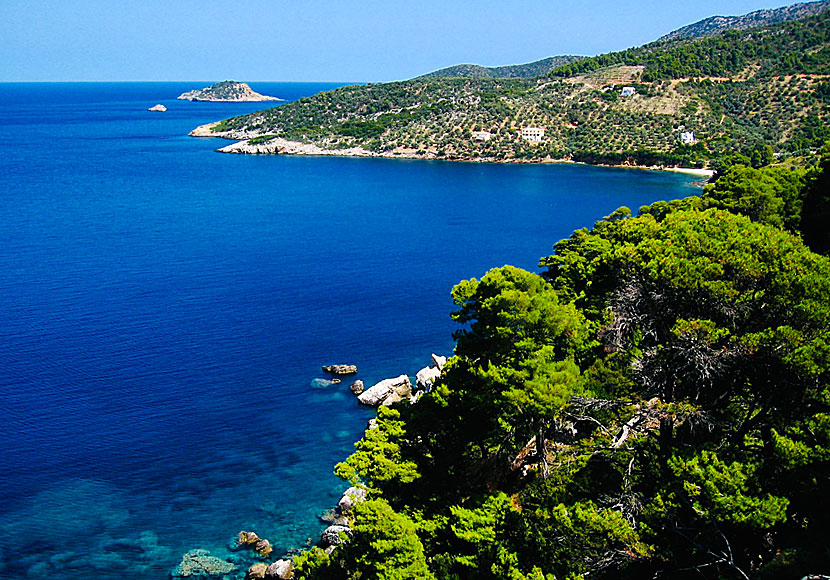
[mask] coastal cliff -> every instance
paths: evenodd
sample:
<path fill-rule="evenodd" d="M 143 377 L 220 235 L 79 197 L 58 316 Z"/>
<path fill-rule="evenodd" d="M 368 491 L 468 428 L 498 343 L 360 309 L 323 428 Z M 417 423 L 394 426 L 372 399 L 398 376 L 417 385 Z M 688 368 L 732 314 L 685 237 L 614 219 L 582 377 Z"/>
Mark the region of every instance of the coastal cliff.
<path fill-rule="evenodd" d="M 279 98 L 258 93 L 252 90 L 248 84 L 243 82 L 229 81 L 223 81 L 205 88 L 186 92 L 176 98 L 180 100 L 200 101 L 239 102 L 278 101 L 284 100 Z"/>

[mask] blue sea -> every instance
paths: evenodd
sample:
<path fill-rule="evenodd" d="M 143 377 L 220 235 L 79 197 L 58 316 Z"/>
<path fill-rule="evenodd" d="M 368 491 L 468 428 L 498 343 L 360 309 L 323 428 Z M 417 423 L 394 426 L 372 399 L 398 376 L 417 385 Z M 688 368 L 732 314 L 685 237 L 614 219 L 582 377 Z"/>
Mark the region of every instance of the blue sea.
<path fill-rule="evenodd" d="M 359 407 L 348 384 L 320 386 L 321 364 L 354 363 L 366 384 L 404 373 L 412 375 L 430 362 L 430 353 L 452 353 L 451 288 L 455 283 L 508 263 L 532 270 L 556 241 L 625 205 L 631 207 L 694 194 L 693 177 L 677 174 L 568 165 L 492 165 L 404 160 L 224 155 L 213 151 L 227 142 L 186 136 L 197 125 L 264 108 L 262 103 L 195 103 L 174 100 L 177 94 L 209 83 L 0 84 L 0 578 L 128 580 L 166 579 L 186 551 L 197 548 L 238 560 L 240 579 L 248 562 L 227 550 L 239 530 L 253 530 L 272 542 L 277 556 L 319 538 L 321 513 L 333 506 L 346 486 L 332 475 L 333 464 L 347 457 L 374 411 Z M 339 86 L 334 84 L 252 83 L 254 90 L 292 100 Z M 169 107 L 163 114 L 146 110 L 159 102 Z"/>

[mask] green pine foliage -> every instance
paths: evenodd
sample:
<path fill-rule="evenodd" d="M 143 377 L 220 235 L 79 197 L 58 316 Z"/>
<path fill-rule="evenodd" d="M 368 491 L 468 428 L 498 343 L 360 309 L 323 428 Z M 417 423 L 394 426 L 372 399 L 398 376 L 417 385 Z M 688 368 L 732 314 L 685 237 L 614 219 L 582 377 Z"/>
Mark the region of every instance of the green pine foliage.
<path fill-rule="evenodd" d="M 830 260 L 805 246 L 808 207 L 826 198 L 826 161 L 810 171 L 733 166 L 699 196 L 643 207 L 635 217 L 626 207 L 556 244 L 554 254 L 542 260 L 544 276 L 505 265 L 453 288 L 456 349 L 437 385 L 416 403 L 380 409 L 377 427 L 369 430 L 336 473 L 352 483 L 362 482 L 370 491 L 370 500 L 354 508 L 351 540 L 328 555 L 316 548 L 295 559 L 297 579 L 398 578 L 550 580 L 664 578 L 754 579 L 789 578 L 830 571 L 830 503 L 826 491 L 830 482 Z"/>

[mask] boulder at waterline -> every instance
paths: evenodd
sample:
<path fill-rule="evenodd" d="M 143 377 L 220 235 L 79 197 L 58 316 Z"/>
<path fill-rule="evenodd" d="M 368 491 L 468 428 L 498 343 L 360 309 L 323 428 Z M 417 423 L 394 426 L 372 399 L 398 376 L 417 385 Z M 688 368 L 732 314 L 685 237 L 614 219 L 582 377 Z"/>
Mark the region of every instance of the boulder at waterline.
<path fill-rule="evenodd" d="M 363 393 L 365 388 L 362 380 L 357 380 L 350 386 L 350 390 L 356 395 L 359 395 Z"/>
<path fill-rule="evenodd" d="M 264 563 L 260 562 L 252 565 L 247 572 L 246 577 L 249 580 L 263 580 L 266 576 L 268 565 Z"/>
<path fill-rule="evenodd" d="M 346 514 L 351 510 L 353 506 L 366 500 L 367 493 L 366 489 L 357 487 L 349 487 L 344 493 L 338 503 L 338 508 L 342 514 Z"/>
<path fill-rule="evenodd" d="M 278 578 L 282 580 L 289 580 L 293 575 L 293 564 L 291 560 L 280 559 L 268 566 L 266 573 L 266 579 L 274 579 Z"/>
<path fill-rule="evenodd" d="M 418 371 L 416 375 L 416 385 L 418 389 L 425 391 L 430 390 L 434 383 L 441 375 L 441 370 L 434 366 L 429 367 L 425 367 Z"/>
<path fill-rule="evenodd" d="M 323 547 L 336 546 L 344 543 L 348 540 L 340 535 L 343 534 L 348 537 L 351 537 L 352 531 L 348 526 L 340 525 L 331 525 L 322 532 L 320 542 Z"/>
<path fill-rule="evenodd" d="M 372 406 L 377 406 L 384 403 L 386 399 L 394 394 L 401 398 L 406 397 L 411 397 L 412 392 L 410 378 L 406 375 L 401 375 L 394 378 L 386 379 L 377 383 L 358 396 L 359 402 L 365 405 Z"/>

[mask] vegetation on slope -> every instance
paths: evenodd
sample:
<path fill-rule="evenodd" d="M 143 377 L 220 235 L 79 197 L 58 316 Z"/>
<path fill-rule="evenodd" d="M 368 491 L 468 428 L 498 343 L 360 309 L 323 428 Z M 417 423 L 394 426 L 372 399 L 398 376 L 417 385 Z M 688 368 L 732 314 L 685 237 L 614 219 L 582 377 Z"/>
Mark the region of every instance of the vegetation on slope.
<path fill-rule="evenodd" d="M 801 3 L 774 9 L 764 9 L 740 16 L 714 16 L 683 27 L 661 37 L 659 41 L 675 40 L 685 38 L 699 38 L 717 35 L 727 30 L 743 30 L 781 22 L 801 19 L 818 14 L 830 8 L 830 0 L 822 0 L 813 2 Z"/>
<path fill-rule="evenodd" d="M 223 121 L 214 129 L 217 135 L 246 139 L 273 134 L 334 150 L 359 146 L 380 154 L 418 156 L 446 159 L 516 160 L 571 159 L 596 163 L 700 166 L 735 152 L 750 156 L 760 148 L 771 146 L 776 154 L 795 155 L 818 149 L 830 133 L 830 12 L 815 17 L 744 32 L 732 32 L 694 42 L 670 42 L 579 60 L 538 79 L 422 78 L 403 82 L 347 87 L 310 97 L 277 108 Z M 543 143 L 529 143 L 518 137 L 520 128 L 545 127 Z M 489 141 L 473 139 L 473 130 L 489 131 Z M 620 88 L 627 85 L 636 88 L 635 96 L 622 97 Z M 685 143 L 680 139 L 683 132 L 694 132 L 695 142 Z"/>
<path fill-rule="evenodd" d="M 526 64 L 489 67 L 472 64 L 461 64 L 445 68 L 423 75 L 418 78 L 437 77 L 476 77 L 499 78 L 533 78 L 547 74 L 560 66 L 574 62 L 585 57 L 566 55 L 546 58 Z"/>
<path fill-rule="evenodd" d="M 809 250 L 801 236 L 816 248 L 828 248 L 828 232 L 810 223 L 808 211 L 828 212 L 827 177 L 830 155 L 819 169 L 794 171 L 733 166 L 700 196 L 643 207 L 635 218 L 626 207 L 555 245 L 555 254 L 542 260 L 544 276 L 506 266 L 454 287 L 457 348 L 438 384 L 417 403 L 379 409 L 377 428 L 369 429 L 353 455 L 336 468 L 339 476 L 368 488 L 371 499 L 353 512 L 353 539 L 329 555 L 316 548 L 295 558 L 295 579 L 491 579 L 793 578 L 830 570 L 830 504 L 825 490 L 830 482 L 830 259 Z"/>
<path fill-rule="evenodd" d="M 583 59 L 577 62 L 561 66 L 550 73 L 552 77 L 567 77 L 618 64 L 643 66 L 642 80 L 649 81 L 695 77 L 730 77 L 751 75 L 755 77 L 765 77 L 795 74 L 827 74 L 830 63 L 830 12 L 825 12 L 814 17 L 743 31 L 727 31 L 714 37 L 690 41 L 657 42 L 645 46 Z"/>
<path fill-rule="evenodd" d="M 247 83 L 227 80 L 216 83 L 208 87 L 201 89 L 189 91 L 182 94 L 177 98 L 181 100 L 202 101 L 279 101 L 279 98 L 260 94 L 252 90 Z"/>

